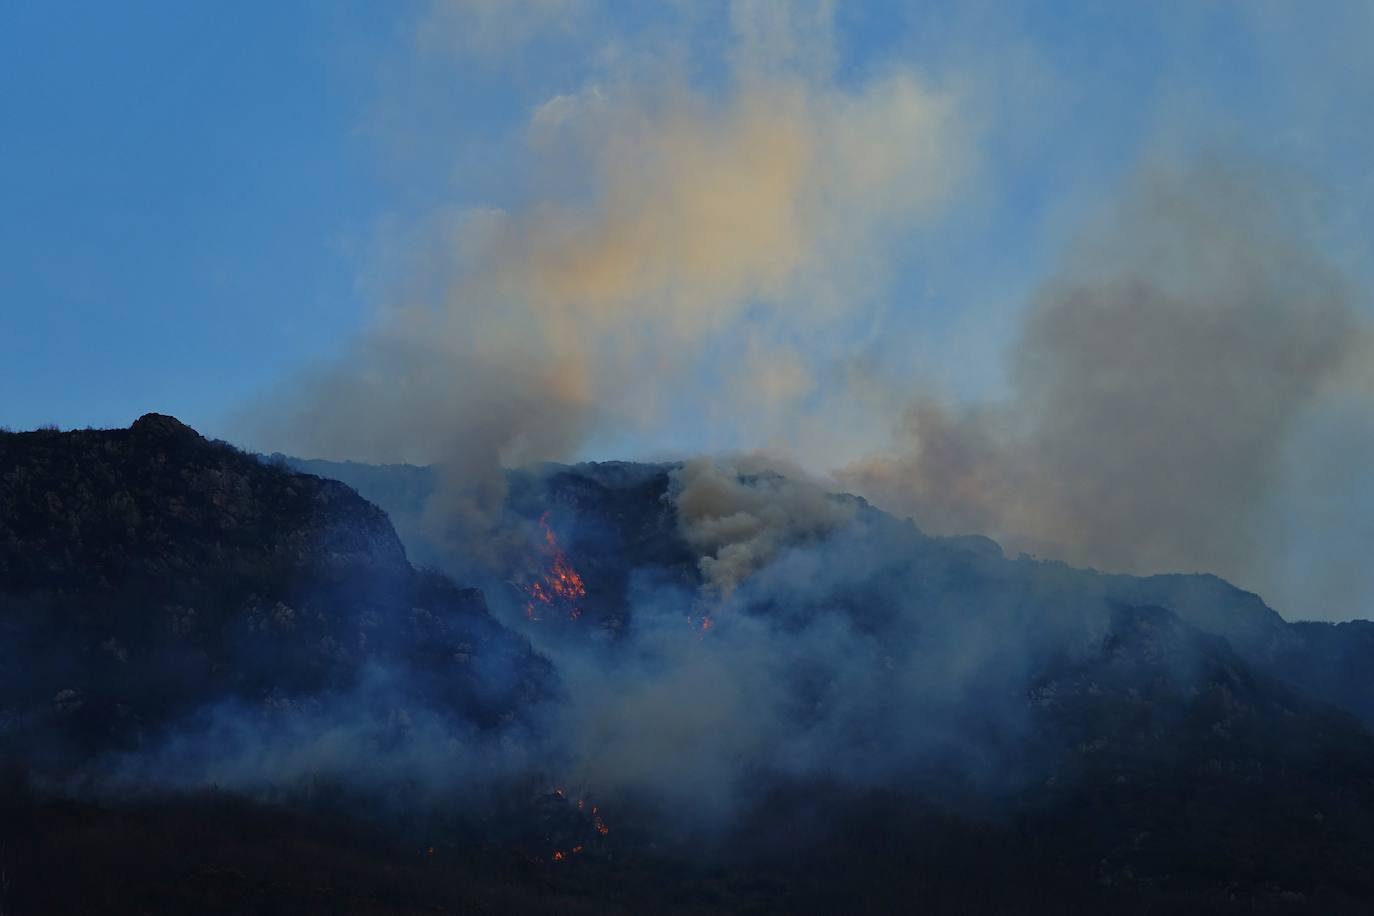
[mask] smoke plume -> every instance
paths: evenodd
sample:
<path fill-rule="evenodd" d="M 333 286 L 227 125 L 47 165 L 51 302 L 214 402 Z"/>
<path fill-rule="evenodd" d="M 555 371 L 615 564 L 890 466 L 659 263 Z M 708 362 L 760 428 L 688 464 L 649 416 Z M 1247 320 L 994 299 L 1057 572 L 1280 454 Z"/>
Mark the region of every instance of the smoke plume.
<path fill-rule="evenodd" d="M 801 475 L 800 469 L 789 468 L 788 477 L 778 473 L 779 461 L 745 456 L 733 461 L 692 460 L 675 473 L 677 517 L 687 543 L 701 554 L 700 570 L 708 583 L 727 595 L 749 575 L 772 560 L 784 546 L 806 538 L 817 538 L 844 527 L 854 519 L 855 505 L 834 496 Z"/>
<path fill-rule="evenodd" d="M 414 259 L 439 276 L 406 287 L 440 290 L 431 300 L 391 305 L 342 360 L 321 368 L 267 408 L 256 438 L 271 449 L 312 456 L 438 464 L 447 483 L 429 515 L 459 544 L 487 544 L 502 497 L 500 467 L 570 456 L 592 429 L 630 428 L 659 418 L 665 393 L 685 383 L 707 344 L 731 339 L 748 322 L 815 331 L 847 316 L 850 289 L 869 271 L 860 264 L 886 231 L 932 214 L 962 169 L 962 135 L 952 95 L 928 85 L 910 68 L 893 68 L 857 85 L 840 86 L 808 57 L 798 57 L 790 18 L 742 4 L 734 16 L 725 89 L 705 92 L 677 73 L 633 62 L 612 67 L 578 90 L 549 97 L 534 109 L 525 128 L 527 203 L 519 208 L 463 207 L 445 222 L 435 255 Z M 787 347 L 754 346 L 738 366 L 723 367 L 723 379 L 744 378 L 767 397 L 793 401 L 808 390 L 807 369 Z M 426 31 L 428 44 L 447 18 L 462 11 L 446 10 Z M 495 33 L 494 11 L 485 8 L 483 21 Z"/>
<path fill-rule="evenodd" d="M 1276 583 L 1264 570 L 1279 560 L 1264 532 L 1285 472 L 1285 456 L 1303 419 L 1348 383 L 1351 362 L 1368 351 L 1368 326 L 1353 306 L 1350 287 L 1303 231 L 1299 207 L 1264 175 L 1231 165 L 1152 170 L 1138 179 L 1104 226 L 1087 238 L 1036 296 L 1007 365 L 1012 394 L 1004 403 L 954 407 L 918 396 L 902 420 L 902 449 L 849 468 L 848 481 L 886 506 L 900 507 L 935 532 L 985 532 L 1018 549 L 1125 572 L 1212 570 L 1252 587 Z"/>
<path fill-rule="evenodd" d="M 1367 503 L 1368 436 L 1330 417 L 1367 417 L 1374 389 L 1356 370 L 1371 344 L 1358 276 L 1310 205 L 1311 149 L 1222 142 L 1228 156 L 1199 156 L 1187 109 L 1171 110 L 1118 147 L 1087 136 L 1081 158 L 1110 147 L 1116 168 L 1138 171 L 1107 214 L 1086 226 L 1031 296 L 1004 289 L 1000 323 L 1021 327 L 1003 364 L 1004 398 L 947 400 L 934 351 L 963 355 L 1004 334 L 958 293 L 913 304 L 913 284 L 939 282 L 942 267 L 905 285 L 887 283 L 897 264 L 917 273 L 923 258 L 899 249 L 921 228 L 965 233 L 1008 179 L 993 172 L 1000 146 L 1032 153 L 1050 128 L 1007 116 L 996 132 L 984 123 L 1002 96 L 1031 99 L 1051 63 L 1017 56 L 1007 69 L 957 62 L 936 79 L 899 53 L 847 69 L 831 7 L 748 2 L 672 20 L 685 38 L 608 23 L 590 3 L 539 3 L 527 8 L 436 2 L 405 53 L 426 60 L 517 67 L 518 51 L 566 41 L 587 59 L 533 96 L 514 135 L 489 138 L 515 173 L 497 199 L 438 193 L 399 283 L 385 291 L 374 324 L 340 359 L 296 380 L 255 413 L 254 445 L 304 456 L 435 464 L 441 485 L 422 514 L 428 540 L 454 563 L 495 569 L 523 541 L 501 521 L 506 468 L 639 440 L 650 452 L 766 448 L 815 473 L 836 473 L 845 485 L 939 533 L 987 533 L 1013 548 L 1119 571 L 1212 570 L 1260 591 L 1292 615 L 1338 617 L 1360 613 L 1374 585 L 1351 543 L 1368 544 L 1358 507 Z M 755 562 L 751 537 L 694 531 L 717 583 L 728 590 Z M 950 242 L 953 258 L 968 275 L 998 272 L 994 245 L 969 252 Z M 1335 453 L 1351 456 L 1322 481 L 1309 470 Z M 1277 42 L 1269 15 L 1235 23 Z M 1139 148 L 1184 150 L 1173 160 L 1142 155 Z M 1113 188 L 1110 178 L 1094 173 L 1085 188 Z M 1032 250 L 1039 239 L 1011 237 L 1010 244 Z M 1019 73 L 1028 86 L 998 88 Z"/>

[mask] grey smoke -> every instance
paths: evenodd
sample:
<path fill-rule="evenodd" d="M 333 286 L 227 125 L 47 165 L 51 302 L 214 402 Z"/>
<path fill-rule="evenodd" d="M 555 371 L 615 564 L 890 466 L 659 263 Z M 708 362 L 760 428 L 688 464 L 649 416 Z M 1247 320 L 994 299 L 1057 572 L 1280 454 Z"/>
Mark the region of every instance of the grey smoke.
<path fill-rule="evenodd" d="M 1252 588 L 1276 587 L 1281 548 L 1268 533 L 1295 436 L 1307 416 L 1350 383 L 1350 366 L 1369 349 L 1369 329 L 1346 280 L 1324 257 L 1305 223 L 1302 198 L 1262 170 L 1216 162 L 1186 169 L 1155 167 L 1139 177 L 1106 222 L 1086 236 L 1035 298 L 1008 363 L 1011 397 L 995 405 L 951 406 L 917 397 L 902 422 L 902 448 L 848 469 L 846 480 L 884 505 L 911 513 L 921 525 L 937 532 L 985 532 L 1018 549 L 1121 572 L 1212 570 Z M 1300 616 L 1350 616 L 1361 608 L 1294 608 Z M 1367 406 L 1374 402 L 1368 389 L 1352 393 Z"/>
<path fill-rule="evenodd" d="M 677 516 L 686 542 L 701 554 L 700 569 L 707 582 L 723 593 L 729 593 L 754 571 L 772 559 L 788 542 L 824 535 L 849 523 L 854 518 L 855 506 L 826 492 L 820 485 L 805 478 L 799 468 L 787 468 L 787 476 L 778 473 L 778 462 L 755 456 L 740 456 L 730 459 L 699 458 L 686 462 L 674 475 Z"/>
<path fill-rule="evenodd" d="M 838 79 L 821 52 L 832 39 L 831 10 L 733 5 L 710 48 L 726 80 L 705 87 L 662 61 L 677 58 L 676 39 L 648 54 L 617 58 L 591 77 L 539 100 L 510 141 L 519 151 L 512 200 L 452 200 L 445 188 L 430 189 L 436 207 L 402 249 L 399 281 L 384 291 L 373 322 L 343 356 L 318 371 L 291 378 L 248 414 L 246 437 L 259 449 L 322 458 L 438 464 L 443 484 L 425 515 L 431 538 L 462 562 L 500 554 L 511 535 L 499 528 L 504 468 L 572 457 L 589 437 L 658 427 L 670 402 L 686 391 L 702 402 L 730 390 L 732 422 L 744 424 L 743 403 L 770 417 L 795 409 L 811 390 L 809 373 L 787 338 L 845 325 L 852 317 L 855 286 L 876 287 L 871 261 L 891 235 L 936 218 L 974 159 L 961 97 L 901 60 L 859 81 Z M 535 10 L 439 5 L 421 27 L 420 47 L 445 52 L 525 39 L 558 21 L 562 3 Z M 699 364 L 760 324 L 768 333 L 705 379 Z M 442 93 L 463 76 L 462 54 L 434 89 Z"/>
<path fill-rule="evenodd" d="M 317 370 L 286 391 L 253 421 L 261 436 L 281 449 L 303 455 L 380 462 L 433 463 L 436 485 L 417 520 L 432 554 L 444 557 L 456 569 L 489 569 L 523 546 L 518 534 L 502 527 L 501 512 L 506 494 L 505 467 L 571 451 L 584 435 L 595 412 L 559 379 L 559 363 L 531 353 L 517 342 L 508 342 L 502 352 L 492 354 L 474 328 L 463 329 L 460 315 L 420 309 L 394 316 L 392 324 L 358 340 L 344 359 Z"/>

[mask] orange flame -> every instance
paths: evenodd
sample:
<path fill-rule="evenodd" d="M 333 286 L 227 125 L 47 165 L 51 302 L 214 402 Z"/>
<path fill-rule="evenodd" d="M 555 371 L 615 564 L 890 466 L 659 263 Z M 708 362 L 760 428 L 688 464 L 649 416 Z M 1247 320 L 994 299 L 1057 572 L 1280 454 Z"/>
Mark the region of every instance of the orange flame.
<path fill-rule="evenodd" d="M 576 603 L 587 595 L 585 585 L 580 575 L 567 560 L 548 521 L 549 515 L 546 511 L 540 520 L 545 542 L 544 554 L 549 558 L 548 570 L 525 588 L 529 598 L 524 607 L 528 620 L 535 621 L 540 619 L 538 612 L 541 606 L 563 610 L 571 620 L 577 620 L 582 612 Z"/>
<path fill-rule="evenodd" d="M 590 805 L 590 814 L 592 825 L 599 836 L 604 837 L 609 834 L 610 829 L 600 814 L 598 805 Z M 556 786 L 552 791 L 553 797 L 575 804 L 578 811 L 585 811 L 588 807 L 586 798 L 570 799 L 564 789 Z M 561 862 L 574 855 L 582 853 L 585 847 L 580 844 L 571 847 L 570 851 L 554 850 L 551 857 L 553 862 Z"/>
<path fill-rule="evenodd" d="M 597 806 L 592 806 L 592 814 L 593 824 L 595 828 L 600 835 L 605 836 L 609 834 L 609 828 L 600 817 Z"/>

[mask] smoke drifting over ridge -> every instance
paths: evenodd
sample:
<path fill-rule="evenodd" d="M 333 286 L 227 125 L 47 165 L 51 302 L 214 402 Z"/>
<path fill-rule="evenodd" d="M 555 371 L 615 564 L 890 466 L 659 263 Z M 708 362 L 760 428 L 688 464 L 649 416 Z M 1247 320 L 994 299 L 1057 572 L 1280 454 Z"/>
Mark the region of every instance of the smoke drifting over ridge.
<path fill-rule="evenodd" d="M 918 398 L 902 421 L 906 450 L 860 463 L 844 475 L 853 485 L 885 505 L 903 508 L 934 531 L 988 533 L 1017 548 L 1101 568 L 1140 573 L 1167 570 L 1212 570 L 1250 587 L 1277 586 L 1266 570 L 1283 560 L 1265 529 L 1272 526 L 1272 501 L 1281 488 L 1285 453 L 1303 416 L 1350 384 L 1349 367 L 1370 354 L 1369 326 L 1356 309 L 1347 282 L 1298 229 L 1293 202 L 1230 163 L 1184 171 L 1157 170 L 1140 177 L 1103 231 L 1087 239 L 1035 298 L 1009 362 L 1012 395 L 1006 403 L 962 408 Z M 1301 613 L 1351 615 L 1362 608 L 1294 608 Z"/>

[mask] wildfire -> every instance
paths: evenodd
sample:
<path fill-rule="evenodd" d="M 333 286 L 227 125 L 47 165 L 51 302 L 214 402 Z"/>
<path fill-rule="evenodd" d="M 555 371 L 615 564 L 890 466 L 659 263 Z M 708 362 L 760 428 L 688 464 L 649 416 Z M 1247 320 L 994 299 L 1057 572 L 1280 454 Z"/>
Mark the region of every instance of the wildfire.
<path fill-rule="evenodd" d="M 543 552 L 548 559 L 547 571 L 525 587 L 528 598 L 524 611 L 530 621 L 540 620 L 540 610 L 547 608 L 565 613 L 570 620 L 577 620 L 582 612 L 577 602 L 586 596 L 586 588 L 581 576 L 568 561 L 549 523 L 549 516 L 547 512 L 540 519 L 540 525 L 543 532 L 545 544 Z"/>
<path fill-rule="evenodd" d="M 600 816 L 596 806 L 592 806 L 592 814 L 593 824 L 598 833 L 602 836 L 608 835 L 610 831 L 608 827 Z"/>
<path fill-rule="evenodd" d="M 711 609 L 697 605 L 692 608 L 686 615 L 687 625 L 696 631 L 699 639 L 704 639 L 707 635 L 716 625 Z"/>
<path fill-rule="evenodd" d="M 610 833 L 610 829 L 601 815 L 598 806 L 589 803 L 587 798 L 572 799 L 563 788 L 557 787 L 552 790 L 552 797 L 574 806 L 578 812 L 582 812 L 584 817 L 589 813 L 591 826 L 599 837 L 605 837 Z M 551 854 L 551 861 L 556 862 L 564 862 L 573 856 L 582 854 L 586 847 L 580 843 L 563 849 L 555 849 Z"/>
<path fill-rule="evenodd" d="M 562 850 L 556 850 L 552 856 L 552 860 L 556 862 L 564 861 L 571 856 L 579 854 L 583 852 L 585 846 L 577 845 L 571 848 L 569 852 L 565 854 Z"/>

